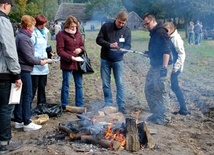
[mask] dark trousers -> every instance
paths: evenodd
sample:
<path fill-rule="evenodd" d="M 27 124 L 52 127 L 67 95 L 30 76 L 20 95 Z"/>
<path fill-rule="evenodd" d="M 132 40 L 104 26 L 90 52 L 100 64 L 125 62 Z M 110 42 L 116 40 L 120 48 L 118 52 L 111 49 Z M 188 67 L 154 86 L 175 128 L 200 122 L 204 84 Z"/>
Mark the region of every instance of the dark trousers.
<path fill-rule="evenodd" d="M 180 88 L 179 84 L 178 77 L 180 73 L 180 71 L 175 72 L 177 73 L 172 73 L 171 76 L 171 88 L 172 90 L 175 94 L 177 98 L 180 105 L 180 110 L 185 111 L 187 110 L 186 105 L 184 98 L 184 96 Z"/>
<path fill-rule="evenodd" d="M 11 81 L 0 81 L 0 143 L 4 141 L 9 141 L 11 138 L 11 115 L 13 111 L 14 107 L 14 105 L 10 104 L 8 104 L 9 102 L 10 89 L 11 85 Z"/>
<path fill-rule="evenodd" d="M 34 97 L 36 93 L 36 90 L 37 92 L 37 105 L 41 103 L 46 103 L 46 97 L 45 88 L 47 84 L 47 75 L 31 75 L 32 79 L 32 90 L 33 94 L 32 101 Z M 38 89 L 38 92 L 37 90 Z"/>
<path fill-rule="evenodd" d="M 24 122 L 25 125 L 27 125 L 31 123 L 31 119 L 30 121 L 31 115 L 31 110 L 32 92 L 32 83 L 31 76 L 30 72 L 21 71 L 21 79 L 23 83 L 22 89 L 22 93 L 20 101 L 20 104 L 15 105 L 14 116 L 15 122 L 20 122 L 18 123 Z"/>

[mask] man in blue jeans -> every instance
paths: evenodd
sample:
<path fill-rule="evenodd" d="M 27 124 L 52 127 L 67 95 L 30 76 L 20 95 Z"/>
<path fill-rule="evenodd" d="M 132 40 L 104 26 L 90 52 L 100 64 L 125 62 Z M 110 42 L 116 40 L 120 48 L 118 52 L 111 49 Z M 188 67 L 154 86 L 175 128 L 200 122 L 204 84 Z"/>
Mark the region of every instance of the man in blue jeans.
<path fill-rule="evenodd" d="M 116 101 L 118 106 L 119 111 L 125 114 L 126 112 L 124 97 L 124 89 L 123 74 L 124 68 L 123 57 L 124 53 L 120 51 L 120 48 L 129 49 L 131 48 L 131 33 L 130 29 L 126 26 L 125 26 L 128 16 L 126 12 L 122 11 L 120 12 L 119 12 L 114 22 L 109 23 L 105 23 L 101 28 L 99 33 L 96 39 L 96 43 L 101 46 L 101 63 L 100 70 L 101 74 L 103 91 L 104 95 L 104 106 L 108 106 L 113 105 L 113 103 L 111 87 L 110 83 L 111 79 L 111 68 L 113 71 L 114 78 L 115 80 L 117 93 L 116 97 Z M 118 49 L 117 51 L 113 50 L 111 49 Z"/>
<path fill-rule="evenodd" d="M 3 154 L 17 149 L 21 147 L 22 145 L 22 141 L 11 141 L 12 136 L 11 133 L 11 115 L 15 106 L 9 103 L 10 90 L 12 81 L 16 85 L 17 89 L 20 89 L 22 82 L 20 76 L 21 69 L 18 61 L 18 57 L 16 49 L 15 41 L 14 36 L 12 25 L 9 19 L 8 20 L 8 15 L 11 9 L 12 4 L 12 0 L 0 0 L 0 125 L 0 154 Z"/>

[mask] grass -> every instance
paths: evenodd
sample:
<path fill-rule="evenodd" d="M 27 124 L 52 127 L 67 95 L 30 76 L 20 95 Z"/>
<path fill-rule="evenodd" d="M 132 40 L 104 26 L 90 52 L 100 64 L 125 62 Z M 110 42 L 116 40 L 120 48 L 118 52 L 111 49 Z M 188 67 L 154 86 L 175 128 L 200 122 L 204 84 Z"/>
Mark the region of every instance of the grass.
<path fill-rule="evenodd" d="M 185 36 L 184 31 L 179 30 L 179 34 L 180 33 L 184 41 L 184 45 L 186 53 L 186 58 L 184 72 L 181 76 L 182 81 L 181 84 L 188 80 L 192 80 L 192 82 L 196 84 L 200 87 L 204 87 L 203 79 L 205 74 L 208 78 L 207 83 L 212 77 L 214 65 L 213 61 L 214 53 L 214 40 L 203 40 L 201 45 L 187 45 L 187 39 L 183 36 Z M 145 79 L 146 71 L 141 69 L 149 66 L 149 62 L 147 59 L 143 58 L 138 54 L 133 54 L 129 53 L 124 57 L 126 69 L 125 70 L 126 87 L 127 88 L 126 93 L 126 100 L 133 102 L 146 104 L 143 90 Z M 103 99 L 102 86 L 100 75 L 100 46 L 96 44 L 96 39 L 98 31 L 88 32 L 87 30 L 86 35 L 86 41 L 85 46 L 89 56 L 91 60 L 92 65 L 94 69 L 95 73 L 90 75 L 84 75 L 84 92 L 85 102 L 88 103 L 93 100 L 96 96 L 97 99 Z M 143 51 L 148 50 L 149 32 L 147 31 L 137 30 L 132 32 L 132 50 Z M 56 49 L 56 42 L 50 40 L 49 43 L 52 47 L 55 52 Z M 115 92 L 115 83 L 112 77 L 112 88 Z M 71 95 L 74 96 L 74 90 L 72 87 Z M 61 71 L 56 73 L 61 75 Z M 61 80 L 58 80 L 59 84 L 61 83 Z M 213 70 L 209 73 L 210 68 Z M 131 101 L 135 99 L 138 101 Z M 198 83 L 199 80 L 202 83 Z M 182 76 L 185 75 L 185 77 Z"/>

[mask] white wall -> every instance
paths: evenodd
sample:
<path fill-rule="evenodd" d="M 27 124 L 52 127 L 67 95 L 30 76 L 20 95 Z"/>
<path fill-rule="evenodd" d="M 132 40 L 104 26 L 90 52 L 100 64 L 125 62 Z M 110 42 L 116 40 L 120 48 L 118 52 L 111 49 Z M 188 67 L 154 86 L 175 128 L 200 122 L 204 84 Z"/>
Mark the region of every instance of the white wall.
<path fill-rule="evenodd" d="M 89 20 L 91 21 L 82 22 L 82 24 L 84 27 L 86 31 L 91 31 L 92 27 L 93 26 L 94 26 L 94 30 L 99 30 L 100 29 L 102 25 L 101 21 L 97 20 Z"/>

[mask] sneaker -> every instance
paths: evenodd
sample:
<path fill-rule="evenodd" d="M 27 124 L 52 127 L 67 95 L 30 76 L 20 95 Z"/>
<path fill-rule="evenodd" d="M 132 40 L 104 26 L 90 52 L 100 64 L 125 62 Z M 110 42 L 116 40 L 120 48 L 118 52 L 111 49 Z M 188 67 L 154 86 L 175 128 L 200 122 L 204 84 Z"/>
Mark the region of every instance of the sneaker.
<path fill-rule="evenodd" d="M 23 128 L 24 127 L 24 123 L 23 122 L 21 123 L 15 122 L 15 128 L 18 129 Z"/>
<path fill-rule="evenodd" d="M 42 128 L 42 126 L 40 125 L 34 124 L 36 123 L 31 122 L 30 124 L 26 125 L 25 124 L 23 128 L 25 132 L 26 131 L 29 131 L 38 130 Z"/>
<path fill-rule="evenodd" d="M 3 154 L 8 152 L 13 151 L 20 148 L 23 144 L 23 142 L 21 141 L 10 141 L 8 145 L 1 145 L 0 148 L 0 154 Z"/>

